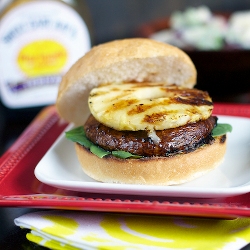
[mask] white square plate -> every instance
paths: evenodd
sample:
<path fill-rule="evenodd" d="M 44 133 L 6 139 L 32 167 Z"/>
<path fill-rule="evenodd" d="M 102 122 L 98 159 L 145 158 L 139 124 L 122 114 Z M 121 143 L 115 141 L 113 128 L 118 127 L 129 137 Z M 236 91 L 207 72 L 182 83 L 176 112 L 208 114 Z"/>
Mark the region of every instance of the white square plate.
<path fill-rule="evenodd" d="M 38 180 L 46 184 L 59 188 L 76 191 L 96 193 L 127 194 L 158 196 L 190 197 L 201 198 L 211 198 L 227 196 L 232 196 L 246 193 L 250 191 L 250 119 L 239 117 L 218 115 L 220 123 L 230 123 L 233 127 L 233 131 L 227 135 L 228 144 L 224 162 L 218 168 L 195 180 L 182 185 L 168 186 L 135 185 L 125 184 L 104 183 L 98 182 L 87 176 L 83 171 L 77 159 L 73 143 L 65 138 L 64 132 L 48 151 L 35 168 L 35 175 Z M 68 130 L 73 126 L 69 126 L 66 130 Z"/>

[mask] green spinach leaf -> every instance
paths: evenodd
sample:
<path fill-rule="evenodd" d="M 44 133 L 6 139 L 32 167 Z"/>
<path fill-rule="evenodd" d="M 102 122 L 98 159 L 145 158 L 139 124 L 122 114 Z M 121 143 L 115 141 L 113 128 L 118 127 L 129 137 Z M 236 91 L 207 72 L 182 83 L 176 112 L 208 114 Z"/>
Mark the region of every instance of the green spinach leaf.
<path fill-rule="evenodd" d="M 141 158 L 141 156 L 132 154 L 128 152 L 124 151 L 112 151 L 112 155 L 118 158 L 127 159 L 127 158 L 131 158 L 136 159 Z"/>
<path fill-rule="evenodd" d="M 216 127 L 212 130 L 212 136 L 217 137 L 215 136 L 220 136 L 226 134 L 228 132 L 232 132 L 232 126 L 229 124 L 224 124 L 218 123 Z"/>
<path fill-rule="evenodd" d="M 93 144 L 92 146 L 91 144 L 90 150 L 91 152 L 100 158 L 102 158 L 107 155 L 111 154 L 111 153 L 107 151 L 102 148 L 97 146 L 98 145 Z"/>
<path fill-rule="evenodd" d="M 66 138 L 74 142 L 76 142 L 85 147 L 89 149 L 93 143 L 87 139 L 85 132 L 83 127 L 81 126 L 82 127 L 78 127 L 66 132 Z"/>
<path fill-rule="evenodd" d="M 81 126 L 70 130 L 65 133 L 67 139 L 72 140 L 70 141 L 76 142 L 83 146 L 87 148 L 94 154 L 100 158 L 103 158 L 104 156 L 112 154 L 114 156 L 118 158 L 124 159 L 129 158 L 141 158 L 141 156 L 131 154 L 131 153 L 123 151 L 113 151 L 111 152 L 107 151 L 93 143 L 86 137 L 86 134 L 83 127 Z"/>

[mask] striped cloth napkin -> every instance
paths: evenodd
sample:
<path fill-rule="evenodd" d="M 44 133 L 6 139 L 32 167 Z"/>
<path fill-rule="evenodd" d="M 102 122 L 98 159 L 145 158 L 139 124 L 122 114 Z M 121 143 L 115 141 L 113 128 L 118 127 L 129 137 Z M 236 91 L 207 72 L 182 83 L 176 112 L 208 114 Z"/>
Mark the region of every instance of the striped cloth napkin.
<path fill-rule="evenodd" d="M 152 215 L 121 214 L 111 213 L 103 213 L 76 211 L 53 210 L 49 211 L 41 211 L 27 214 L 15 219 L 15 224 L 22 228 L 31 229 L 27 236 L 28 240 L 51 249 L 63 250 L 90 249 L 121 249 L 125 250 L 154 249 L 212 249 L 238 250 L 250 241 L 250 219 L 246 218 L 239 218 L 231 220 L 181 217 L 158 216 Z"/>

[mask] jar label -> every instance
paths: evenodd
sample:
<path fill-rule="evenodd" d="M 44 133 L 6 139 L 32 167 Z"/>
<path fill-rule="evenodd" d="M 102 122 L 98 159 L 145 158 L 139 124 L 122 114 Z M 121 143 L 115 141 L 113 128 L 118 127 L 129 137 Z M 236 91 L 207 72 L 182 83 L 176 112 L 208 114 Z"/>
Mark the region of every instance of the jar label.
<path fill-rule="evenodd" d="M 53 1 L 37 1 L 35 2 L 27 2 L 19 5 L 3 16 L 0 23 L 0 89 L 1 99 L 4 105 L 11 108 L 20 108 L 47 105 L 55 103 L 59 84 L 62 76 L 74 63 L 90 49 L 91 43 L 88 29 L 82 17 L 73 9 L 69 6 L 61 2 Z"/>

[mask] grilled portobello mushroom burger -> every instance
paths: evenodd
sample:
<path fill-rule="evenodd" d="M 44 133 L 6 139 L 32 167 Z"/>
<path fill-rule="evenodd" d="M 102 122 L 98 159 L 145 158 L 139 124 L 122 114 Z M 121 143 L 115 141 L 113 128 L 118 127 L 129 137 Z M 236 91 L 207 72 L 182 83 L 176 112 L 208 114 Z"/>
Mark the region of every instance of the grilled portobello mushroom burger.
<path fill-rule="evenodd" d="M 75 124 L 75 128 L 70 131 L 66 132 L 66 137 L 74 142 L 77 156 L 85 173 L 94 179 L 102 182 L 134 184 L 163 185 L 172 185 L 187 182 L 205 174 L 219 165 L 223 161 L 226 150 L 226 133 L 232 130 L 229 124 L 217 124 L 217 117 L 212 115 L 213 103 L 208 93 L 194 88 L 196 81 L 197 73 L 194 64 L 185 52 L 171 45 L 144 38 L 132 38 L 108 42 L 94 47 L 74 64 L 64 76 L 60 85 L 56 105 L 59 115 L 65 120 Z"/>

